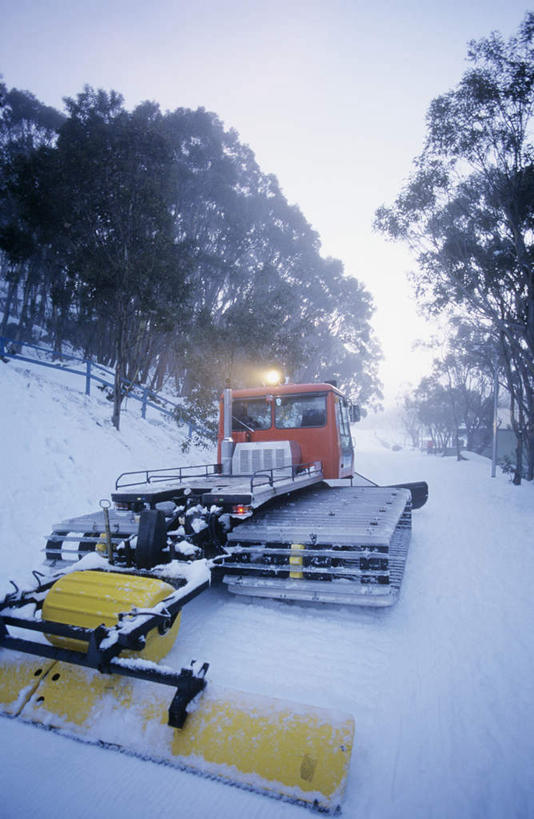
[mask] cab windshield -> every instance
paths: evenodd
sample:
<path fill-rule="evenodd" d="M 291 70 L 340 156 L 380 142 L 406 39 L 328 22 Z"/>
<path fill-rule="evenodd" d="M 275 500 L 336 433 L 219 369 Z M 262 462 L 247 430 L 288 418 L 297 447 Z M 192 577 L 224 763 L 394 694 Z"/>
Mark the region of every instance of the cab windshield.
<path fill-rule="evenodd" d="M 319 427 L 324 426 L 326 422 L 326 394 L 305 394 L 290 396 L 277 396 L 275 400 L 275 426 L 282 429 Z"/>
<path fill-rule="evenodd" d="M 233 431 L 244 431 L 265 430 L 271 428 L 271 403 L 265 398 L 254 399 L 234 400 L 232 403 L 232 427 Z"/>

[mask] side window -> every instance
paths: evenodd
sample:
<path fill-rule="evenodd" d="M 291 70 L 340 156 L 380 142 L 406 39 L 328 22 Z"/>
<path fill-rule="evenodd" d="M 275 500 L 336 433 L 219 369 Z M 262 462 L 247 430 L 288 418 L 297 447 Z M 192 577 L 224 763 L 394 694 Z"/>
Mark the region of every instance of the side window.
<path fill-rule="evenodd" d="M 348 407 L 347 402 L 336 397 L 335 401 L 336 413 L 336 419 L 340 437 L 341 450 L 347 450 L 352 448 L 352 441 L 351 437 Z"/>
<path fill-rule="evenodd" d="M 307 394 L 294 396 L 278 396 L 275 400 L 275 427 L 282 429 L 320 427 L 324 426 L 326 422 L 326 395 Z"/>
<path fill-rule="evenodd" d="M 256 399 L 234 400 L 232 404 L 232 427 L 233 431 L 244 431 L 265 430 L 271 428 L 272 422 L 271 403 L 264 398 Z"/>

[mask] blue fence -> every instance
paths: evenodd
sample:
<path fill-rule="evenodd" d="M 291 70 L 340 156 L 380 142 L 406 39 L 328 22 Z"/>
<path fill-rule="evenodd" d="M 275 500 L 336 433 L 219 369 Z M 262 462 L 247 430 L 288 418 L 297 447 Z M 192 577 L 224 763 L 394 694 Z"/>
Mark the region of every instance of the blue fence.
<path fill-rule="evenodd" d="M 55 362 L 27 354 L 25 350 L 35 350 L 51 358 L 58 355 L 49 348 L 25 342 L 17 342 L 12 339 L 0 336 L 0 357 L 5 359 L 9 358 L 30 363 L 81 376 L 85 381 L 85 394 L 90 396 L 92 382 L 114 389 L 114 374 L 112 370 L 90 360 L 61 352 L 61 362 Z M 180 423 L 187 424 L 189 438 L 195 432 L 203 437 L 211 437 L 211 433 L 206 429 L 195 424 L 188 418 L 181 405 L 173 402 L 147 387 L 122 378 L 121 382 L 125 396 L 139 402 L 141 406 L 141 415 L 144 420 L 149 407 L 162 414 L 174 418 Z"/>

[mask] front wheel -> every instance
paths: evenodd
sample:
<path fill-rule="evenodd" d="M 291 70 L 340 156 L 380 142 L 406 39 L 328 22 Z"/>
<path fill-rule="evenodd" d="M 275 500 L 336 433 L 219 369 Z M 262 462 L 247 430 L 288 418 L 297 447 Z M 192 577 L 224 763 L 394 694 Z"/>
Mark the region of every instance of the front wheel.
<path fill-rule="evenodd" d="M 142 512 L 140 516 L 139 526 L 135 551 L 135 564 L 138 569 L 148 569 L 152 568 L 165 560 L 164 550 L 167 544 L 167 536 L 164 512 L 158 510 L 149 509 Z"/>

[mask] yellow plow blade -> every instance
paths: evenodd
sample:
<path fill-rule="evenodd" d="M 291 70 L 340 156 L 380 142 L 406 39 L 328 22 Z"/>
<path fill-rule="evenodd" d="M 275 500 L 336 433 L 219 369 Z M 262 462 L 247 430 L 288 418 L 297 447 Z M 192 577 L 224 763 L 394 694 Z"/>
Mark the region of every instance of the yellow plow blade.
<path fill-rule="evenodd" d="M 136 679 L 106 675 L 78 666 L 57 662 L 40 681 L 19 717 L 92 742 L 104 743 L 143 757 L 172 764 L 256 790 L 312 804 L 330 812 L 338 808 L 342 797 L 349 767 L 355 723 L 351 716 L 320 708 L 208 685 L 204 692 L 191 703 L 184 727 L 180 729 L 167 726 L 168 709 L 174 690 L 168 686 Z"/>
<path fill-rule="evenodd" d="M 83 666 L 0 649 L 0 713 L 42 725 L 92 743 L 101 743 L 147 758 L 168 763 L 236 784 L 335 812 L 341 801 L 349 768 L 354 732 L 353 717 L 326 709 L 209 685 L 187 705 L 188 715 L 182 728 L 169 727 L 169 707 L 172 701 L 174 724 L 181 724 L 176 715 L 175 693 L 186 695 L 187 683 L 169 685 L 136 677 L 171 648 L 179 625 L 179 615 L 165 634 L 154 628 L 148 635 L 143 651 L 122 652 L 120 659 L 113 659 L 115 674 L 104 674 Z M 52 587 L 43 603 L 43 620 L 94 629 L 101 623 L 114 627 L 123 612 L 159 606 L 174 589 L 160 580 L 123 574 L 86 571 L 63 576 Z M 87 650 L 87 643 L 81 639 L 50 634 L 48 638 L 58 649 Z M 163 677 L 180 677 L 173 670 L 160 666 Z M 294 562 L 295 571 L 299 573 L 302 563 Z M 297 552 L 295 561 L 303 560 Z"/>
<path fill-rule="evenodd" d="M 54 664 L 53 660 L 35 657 L 15 651 L 15 652 L 0 650 L 0 713 L 16 717 L 22 710 L 49 670 Z"/>

